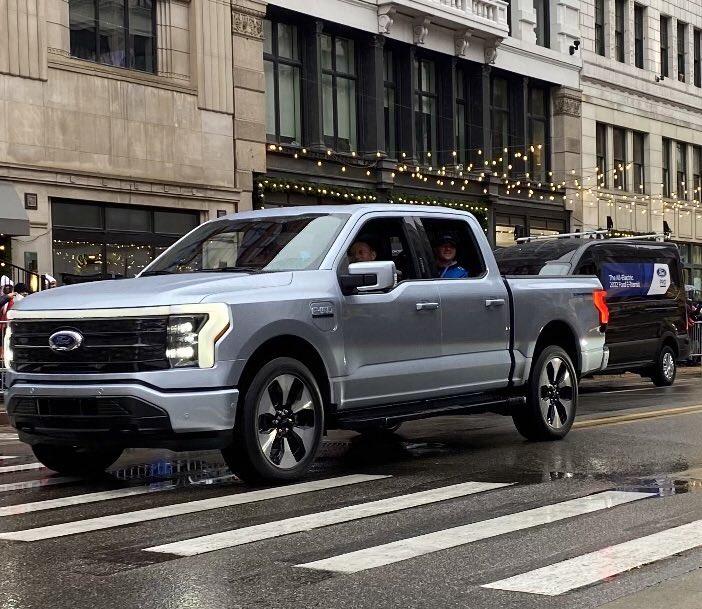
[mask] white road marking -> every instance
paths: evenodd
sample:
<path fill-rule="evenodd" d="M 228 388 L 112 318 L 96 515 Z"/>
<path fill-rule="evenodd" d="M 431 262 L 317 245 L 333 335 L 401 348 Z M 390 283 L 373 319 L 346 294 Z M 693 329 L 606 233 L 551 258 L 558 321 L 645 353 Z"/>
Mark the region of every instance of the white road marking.
<path fill-rule="evenodd" d="M 22 504 L 0 507 L 0 517 L 18 515 L 58 508 L 98 502 L 169 490 L 173 490 L 177 486 L 170 484 L 168 485 L 159 485 L 143 486 L 91 493 Z"/>
<path fill-rule="evenodd" d="M 335 509 L 228 531 L 144 549 L 145 551 L 172 554 L 182 556 L 192 556 L 262 540 L 384 514 L 505 487 L 511 485 L 504 483 L 492 483 L 469 482 L 439 488 Z"/>
<path fill-rule="evenodd" d="M 359 474 L 312 481 L 285 486 L 240 493 L 207 499 L 153 508 L 60 524 L 4 533 L 0 533 L 0 539 L 30 542 L 78 534 L 171 517 L 279 498 L 377 480 L 391 477 L 384 475 L 363 475 Z"/>
<path fill-rule="evenodd" d="M 67 477 L 53 477 L 49 478 L 44 478 L 36 480 L 23 481 L 19 482 L 0 484 L 0 493 L 14 491 L 38 488 L 46 486 L 50 486 L 62 484 L 66 484 L 79 481 L 81 478 Z"/>
<path fill-rule="evenodd" d="M 568 560 L 502 580 L 483 585 L 482 587 L 553 596 L 594 583 L 637 567 L 651 563 L 694 548 L 702 546 L 702 519 L 694 522 L 606 548 Z"/>
<path fill-rule="evenodd" d="M 656 495 L 652 493 L 626 492 L 620 491 L 607 491 L 590 496 L 567 501 L 452 528 L 340 555 L 296 566 L 306 568 L 343 573 L 353 573 L 398 562 L 477 541 L 522 530 L 613 507 Z"/>
<path fill-rule="evenodd" d="M 17 465 L 11 466 L 4 466 L 0 467 L 0 474 L 17 472 L 22 471 L 28 471 L 32 470 L 45 469 L 44 465 L 40 463 L 30 463 L 28 464 Z"/>
<path fill-rule="evenodd" d="M 585 397 L 591 395 L 620 394 L 619 393 L 646 391 L 650 391 L 661 390 L 661 387 L 653 386 L 645 387 L 624 389 L 616 390 L 598 391 L 594 389 L 591 392 L 589 389 L 581 394 L 581 397 Z M 674 385 L 677 387 L 689 385 L 694 384 L 690 381 L 679 381 Z"/>
<path fill-rule="evenodd" d="M 17 459 L 21 457 L 17 456 L 0 456 L 0 461 L 4 461 Z"/>

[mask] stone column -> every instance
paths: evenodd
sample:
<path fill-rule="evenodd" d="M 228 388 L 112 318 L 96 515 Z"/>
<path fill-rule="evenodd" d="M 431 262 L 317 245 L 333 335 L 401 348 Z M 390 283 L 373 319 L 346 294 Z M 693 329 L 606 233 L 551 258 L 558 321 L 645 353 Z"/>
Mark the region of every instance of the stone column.
<path fill-rule="evenodd" d="M 536 43 L 536 12 L 533 6 L 533 0 L 513 0 L 511 3 L 511 33 L 512 37 L 531 43 Z"/>
<path fill-rule="evenodd" d="M 645 157 L 646 171 L 645 185 L 646 191 L 651 197 L 650 203 L 651 225 L 651 230 L 658 233 L 663 231 L 663 205 L 659 197 L 662 192 L 661 181 L 662 183 L 662 170 L 663 154 L 662 137 L 658 134 L 648 134 Z"/>
<path fill-rule="evenodd" d="M 363 93 L 362 97 L 364 128 L 364 141 L 361 146 L 361 150 L 366 150 L 369 155 L 375 156 L 377 152 L 394 157 L 396 151 L 386 150 L 384 112 L 384 52 L 385 36 L 375 35 L 362 45 L 361 52 L 362 72 L 366 77 L 359 83 Z"/>
<path fill-rule="evenodd" d="M 190 40 L 189 13 L 191 0 L 158 0 L 157 7 L 157 66 L 159 75 L 189 82 L 191 78 L 190 56 L 191 58 Z"/>
<path fill-rule="evenodd" d="M 236 183 L 242 192 L 239 210 L 252 209 L 253 174 L 266 172 L 266 124 L 265 79 L 263 61 L 263 25 L 262 21 L 265 16 L 266 2 L 261 0 L 232 0 L 231 16 L 232 30 L 233 86 L 233 110 Z"/>
<path fill-rule="evenodd" d="M 46 80 L 48 76 L 47 45 L 47 17 L 45 0 L 21 0 L 12 2 L 0 2 L 0 73 L 34 79 Z M 59 15 L 62 5 L 52 6 L 57 14 L 56 19 L 62 19 Z"/>
<path fill-rule="evenodd" d="M 70 53 L 70 40 L 69 7 L 68 0 L 46 0 L 46 20 L 47 42 L 47 50 L 49 54 L 64 57 L 68 57 Z"/>
<path fill-rule="evenodd" d="M 582 121 L 581 117 L 582 101 L 582 94 L 579 90 L 566 87 L 554 88 L 553 101 L 553 111 L 551 145 L 552 167 L 555 182 L 565 179 L 567 183 L 565 208 L 571 212 L 576 211 L 579 199 L 575 196 L 578 191 L 574 184 L 574 178 L 579 176 L 581 172 L 581 161 Z M 577 170 L 574 176 L 570 170 Z"/>

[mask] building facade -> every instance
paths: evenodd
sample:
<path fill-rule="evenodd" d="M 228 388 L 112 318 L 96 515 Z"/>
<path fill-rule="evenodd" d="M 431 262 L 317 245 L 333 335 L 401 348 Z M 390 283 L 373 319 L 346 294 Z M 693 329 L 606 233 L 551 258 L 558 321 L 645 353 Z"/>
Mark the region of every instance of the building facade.
<path fill-rule="evenodd" d="M 0 3 L 0 184 L 13 187 L 19 201 L 0 198 L 0 257 L 22 267 L 54 275 L 60 284 L 106 277 L 133 276 L 159 252 L 201 221 L 252 206 L 253 173 L 265 170 L 265 111 L 261 21 L 266 5 L 256 0 L 12 0 Z M 29 230 L 17 230 L 1 213 L 18 204 L 29 219 Z"/>
<path fill-rule="evenodd" d="M 702 8 L 698 3 L 651 0 L 583 0 L 580 16 L 583 46 L 582 91 L 582 130 L 583 140 L 582 177 L 573 214 L 573 225 L 595 228 L 613 227 L 619 231 L 636 233 L 667 232 L 679 244 L 686 267 L 687 282 L 702 290 L 702 210 L 700 204 L 702 189 L 702 78 L 701 70 Z"/>
<path fill-rule="evenodd" d="M 262 205 L 291 205 L 330 201 L 391 201 L 449 205 L 473 211 L 481 219 L 489 238 L 499 245 L 512 244 L 517 234 L 551 234 L 569 229 L 575 189 L 566 179 L 580 166 L 581 119 L 579 82 L 580 60 L 580 2 L 573 0 L 422 0 L 270 0 L 264 27 L 264 62 L 266 78 L 267 172 L 257 180 L 257 201 Z"/>

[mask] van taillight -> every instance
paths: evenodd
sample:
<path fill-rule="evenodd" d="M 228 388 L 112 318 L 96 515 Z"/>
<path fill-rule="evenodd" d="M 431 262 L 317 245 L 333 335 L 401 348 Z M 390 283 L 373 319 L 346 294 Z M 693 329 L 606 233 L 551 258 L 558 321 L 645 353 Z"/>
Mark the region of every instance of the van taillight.
<path fill-rule="evenodd" d="M 604 325 L 608 324 L 609 318 L 609 311 L 608 306 L 606 302 L 606 290 L 597 290 L 593 292 L 593 298 L 594 304 L 599 313 L 599 317 L 600 325 Z"/>

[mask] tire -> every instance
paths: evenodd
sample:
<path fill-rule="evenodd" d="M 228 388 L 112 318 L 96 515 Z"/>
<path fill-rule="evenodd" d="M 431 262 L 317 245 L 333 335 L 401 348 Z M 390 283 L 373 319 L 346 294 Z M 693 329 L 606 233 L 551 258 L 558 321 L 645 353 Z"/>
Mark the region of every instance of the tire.
<path fill-rule="evenodd" d="M 565 437 L 571 429 L 577 409 L 578 393 L 577 375 L 569 355 L 562 348 L 555 346 L 548 346 L 539 353 L 532 367 L 526 397 L 528 402 L 513 415 L 513 421 L 520 434 L 530 441 L 546 441 L 559 440 Z"/>
<path fill-rule="evenodd" d="M 32 447 L 35 457 L 48 468 L 58 473 L 84 477 L 94 477 L 103 474 L 107 468 L 117 461 L 123 452 L 122 447 L 104 448 L 100 449 L 61 445 L 37 444 Z"/>
<path fill-rule="evenodd" d="M 677 364 L 674 350 L 669 345 L 664 345 L 659 352 L 651 377 L 654 384 L 660 387 L 671 386 L 675 381 L 677 370 Z"/>
<path fill-rule="evenodd" d="M 239 398 L 239 411 L 232 445 L 222 450 L 223 457 L 234 474 L 248 482 L 268 482 L 296 480 L 304 475 L 311 465 L 319 449 L 324 428 L 324 407 L 318 384 L 309 369 L 297 360 L 289 358 L 276 358 L 263 366 Z"/>

